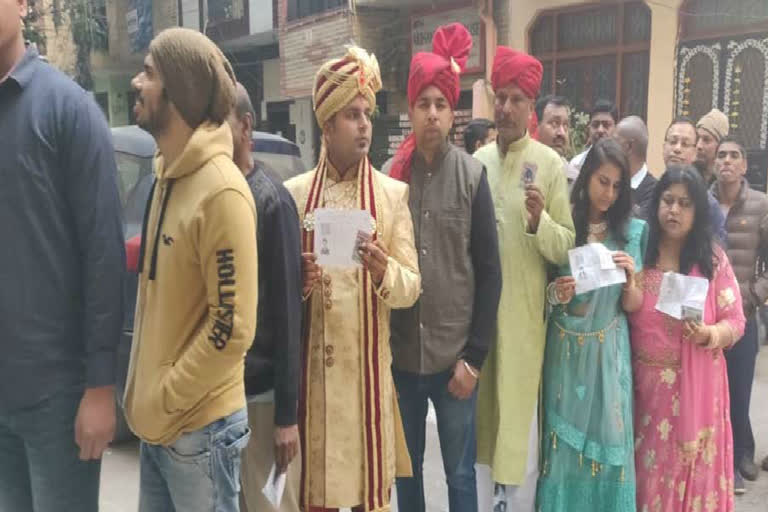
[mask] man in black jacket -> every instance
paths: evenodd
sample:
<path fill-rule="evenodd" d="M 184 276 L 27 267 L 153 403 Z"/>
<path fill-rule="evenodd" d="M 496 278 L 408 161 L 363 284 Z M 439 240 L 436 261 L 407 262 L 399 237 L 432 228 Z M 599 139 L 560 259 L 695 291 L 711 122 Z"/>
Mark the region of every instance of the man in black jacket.
<path fill-rule="evenodd" d="M 0 326 L 0 371 L 0 510 L 11 512 L 97 512 L 101 456 L 115 432 L 115 351 L 120 338 L 122 309 L 122 279 L 125 261 L 114 151 L 106 120 L 91 96 L 62 73 L 42 61 L 34 47 L 25 49 L 21 21 L 27 10 L 26 0 L 0 0 L 0 209 Z"/>
<path fill-rule="evenodd" d="M 622 146 L 628 158 L 631 176 L 631 198 L 634 216 L 645 218 L 647 206 L 650 202 L 653 190 L 657 182 L 656 178 L 649 172 L 646 162 L 648 142 L 648 130 L 642 119 L 637 116 L 630 116 L 625 118 L 617 125 L 614 135 Z"/>
<path fill-rule="evenodd" d="M 252 436 L 243 458 L 241 510 L 253 512 L 272 509 L 262 492 L 273 464 L 279 474 L 288 470 L 286 489 L 280 508 L 280 512 L 298 512 L 298 497 L 300 474 L 299 462 L 291 463 L 299 451 L 297 412 L 301 323 L 301 254 L 298 216 L 294 201 L 284 186 L 267 175 L 262 164 L 254 161 L 251 151 L 252 129 L 255 117 L 251 101 L 243 85 L 238 83 L 235 110 L 230 114 L 229 123 L 233 133 L 234 161 L 244 174 L 253 194 L 257 210 L 257 230 L 259 269 L 259 296 L 265 299 L 259 301 L 257 330 L 254 342 L 246 357 L 245 382 Z"/>

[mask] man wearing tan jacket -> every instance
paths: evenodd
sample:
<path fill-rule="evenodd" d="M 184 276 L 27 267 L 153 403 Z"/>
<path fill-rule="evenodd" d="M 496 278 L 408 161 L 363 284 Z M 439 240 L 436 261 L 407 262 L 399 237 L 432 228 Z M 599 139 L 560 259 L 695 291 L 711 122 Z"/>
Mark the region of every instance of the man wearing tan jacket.
<path fill-rule="evenodd" d="M 738 496 L 746 491 L 744 479 L 755 480 L 760 472 L 754 462 L 755 442 L 749 416 L 751 396 L 758 346 L 757 308 L 768 300 L 768 198 L 765 193 L 752 189 L 745 176 L 748 168 L 747 154 L 742 143 L 733 137 L 726 137 L 719 141 L 715 154 L 716 182 L 712 185 L 711 190 L 726 218 L 727 242 L 727 254 L 739 283 L 746 324 L 744 335 L 732 348 L 725 352 L 729 380 L 730 410 L 733 438 L 734 474 L 734 491 Z"/>
<path fill-rule="evenodd" d="M 342 508 L 381 512 L 389 510 L 390 490 L 395 476 L 409 475 L 411 469 L 392 378 L 389 323 L 390 309 L 410 307 L 419 297 L 420 281 L 406 184 L 394 180 L 373 169 L 368 158 L 371 139 L 371 115 L 375 107 L 375 93 L 382 87 L 377 60 L 358 47 L 351 47 L 344 57 L 326 62 L 315 76 L 314 111 L 323 133 L 321 154 L 316 168 L 285 183 L 295 201 L 301 219 L 304 281 L 303 292 L 306 302 L 303 372 L 299 403 L 302 464 L 301 506 L 308 512 Z M 319 267 L 314 243 L 315 213 L 318 208 L 368 212 L 371 223 L 358 244 L 361 266 Z"/>
<path fill-rule="evenodd" d="M 140 273 L 133 344 L 124 400 L 127 421 L 141 440 L 140 512 L 238 512 L 240 453 L 249 439 L 243 376 L 244 357 L 254 337 L 257 311 L 258 279 L 255 206 L 248 184 L 232 160 L 232 133 L 225 121 L 235 102 L 235 81 L 230 64 L 206 36 L 191 30 L 174 28 L 164 31 L 152 41 L 142 71 L 131 83 L 138 93 L 134 110 L 139 125 L 155 137 L 158 147 L 155 163 L 156 177 L 145 214 L 139 263 Z"/>

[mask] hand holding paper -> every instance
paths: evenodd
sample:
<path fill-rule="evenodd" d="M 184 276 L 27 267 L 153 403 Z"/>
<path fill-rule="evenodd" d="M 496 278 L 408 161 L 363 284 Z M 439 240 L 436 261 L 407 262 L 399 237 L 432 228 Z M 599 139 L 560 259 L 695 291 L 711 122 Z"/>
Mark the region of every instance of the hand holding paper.
<path fill-rule="evenodd" d="M 700 321 L 689 319 L 685 319 L 683 327 L 683 334 L 684 338 L 704 348 L 718 348 L 711 345 L 712 337 L 712 326 L 705 325 Z"/>
<path fill-rule="evenodd" d="M 614 253 L 600 243 L 591 243 L 569 251 L 569 261 L 572 274 L 576 280 L 575 293 L 580 294 L 604 287 L 626 282 L 626 272 L 617 266 L 614 260 Z"/>
<path fill-rule="evenodd" d="M 693 277 L 673 272 L 666 272 L 663 276 L 656 308 L 659 311 L 679 320 L 693 320 L 699 322 L 703 319 L 704 307 L 709 287 L 709 281 L 701 277 Z"/>
<path fill-rule="evenodd" d="M 370 272 L 373 282 L 378 286 L 383 279 L 388 263 L 388 253 L 379 239 L 374 242 L 365 242 L 360 250 L 362 257 L 364 267 Z"/>
<path fill-rule="evenodd" d="M 634 282 L 635 268 L 635 263 L 633 258 L 628 254 L 622 251 L 615 251 L 612 255 L 613 261 L 618 268 L 623 269 L 625 273 L 627 278 L 627 282 L 631 283 Z"/>
<path fill-rule="evenodd" d="M 285 488 L 287 476 L 286 472 L 281 473 L 277 476 L 276 465 L 273 465 L 266 483 L 262 491 L 264 495 L 273 507 L 277 509 L 280 507 Z"/>
<path fill-rule="evenodd" d="M 545 204 L 543 193 L 541 191 L 537 186 L 531 183 L 525 186 L 525 206 L 527 211 L 529 230 L 532 233 L 536 233 Z"/>
<path fill-rule="evenodd" d="M 373 220 L 369 212 L 361 210 L 328 209 L 322 208 L 314 210 L 314 245 L 318 264 L 324 266 L 357 267 L 361 265 L 360 258 L 356 256 L 363 240 L 370 240 L 373 230 Z"/>

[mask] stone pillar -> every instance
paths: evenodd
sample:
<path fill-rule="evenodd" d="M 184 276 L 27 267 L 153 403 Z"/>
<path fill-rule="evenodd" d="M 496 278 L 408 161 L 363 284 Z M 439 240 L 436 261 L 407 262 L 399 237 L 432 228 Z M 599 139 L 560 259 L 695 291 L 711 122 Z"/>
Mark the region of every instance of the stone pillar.
<path fill-rule="evenodd" d="M 646 2 L 651 11 L 651 34 L 647 119 L 649 135 L 649 144 L 647 160 L 649 169 L 658 176 L 664 172 L 662 149 L 666 129 L 674 116 L 674 96 L 678 30 L 678 13 L 682 0 L 654 0 Z"/>

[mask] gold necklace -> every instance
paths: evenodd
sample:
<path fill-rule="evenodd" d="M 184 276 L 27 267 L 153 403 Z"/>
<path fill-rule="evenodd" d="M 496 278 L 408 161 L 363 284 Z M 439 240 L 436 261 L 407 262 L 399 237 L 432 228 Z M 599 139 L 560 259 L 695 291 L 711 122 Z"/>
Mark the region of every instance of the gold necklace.
<path fill-rule="evenodd" d="M 599 223 L 588 223 L 588 232 L 587 241 L 591 243 L 594 242 L 600 242 L 605 239 L 605 235 L 608 225 L 606 221 L 603 221 Z"/>
<path fill-rule="evenodd" d="M 605 232 L 609 224 L 605 221 L 602 221 L 598 223 L 588 223 L 588 233 L 590 234 L 599 235 Z"/>

